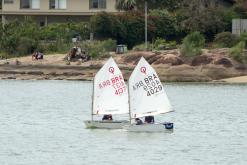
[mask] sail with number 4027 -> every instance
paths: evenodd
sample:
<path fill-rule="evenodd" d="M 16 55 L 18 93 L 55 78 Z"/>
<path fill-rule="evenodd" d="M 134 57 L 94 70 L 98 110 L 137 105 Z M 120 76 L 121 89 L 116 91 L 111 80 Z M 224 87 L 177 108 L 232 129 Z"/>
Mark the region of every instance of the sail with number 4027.
<path fill-rule="evenodd" d="M 135 118 L 147 116 L 152 116 L 164 113 L 170 112 L 172 111 L 172 107 L 166 94 L 163 86 L 156 72 L 148 62 L 142 57 L 132 73 L 129 80 L 129 86 L 130 104 L 131 118 Z"/>
<path fill-rule="evenodd" d="M 129 113 L 128 92 L 123 76 L 120 70 L 115 62 L 113 58 L 110 58 L 100 70 L 99 70 L 94 79 L 93 108 L 93 113 L 94 115 L 101 114 L 125 114 Z"/>

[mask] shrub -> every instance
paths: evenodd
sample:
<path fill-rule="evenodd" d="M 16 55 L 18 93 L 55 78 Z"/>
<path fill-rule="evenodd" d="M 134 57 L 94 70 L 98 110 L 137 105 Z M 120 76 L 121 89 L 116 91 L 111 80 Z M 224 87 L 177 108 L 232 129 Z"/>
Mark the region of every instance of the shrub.
<path fill-rule="evenodd" d="M 41 34 L 40 39 L 43 40 L 49 41 L 52 40 L 58 40 L 58 39 L 62 40 L 66 42 L 70 42 L 72 37 L 71 32 L 68 26 L 68 24 L 62 23 L 55 23 L 57 24 L 52 24 L 41 28 Z"/>
<path fill-rule="evenodd" d="M 3 37 L 1 43 L 1 45 L 2 51 L 8 54 L 14 54 L 16 53 L 16 49 L 18 40 L 18 38 L 13 35 L 9 35 L 8 37 Z"/>
<path fill-rule="evenodd" d="M 138 51 L 145 51 L 146 50 L 145 45 L 145 43 L 143 43 L 138 45 L 137 45 L 133 47 L 133 50 Z M 148 50 L 152 50 L 152 43 L 151 45 L 148 41 L 147 46 L 147 48 Z"/>
<path fill-rule="evenodd" d="M 78 23 L 71 23 L 73 22 L 65 23 L 61 23 L 51 24 L 47 26 L 43 27 L 39 27 L 34 21 L 28 17 L 23 21 L 15 21 L 9 22 L 3 26 L 4 25 L 0 24 L 0 51 L 7 54 L 22 55 L 31 53 L 35 49 L 42 52 L 67 52 L 70 47 L 72 43 L 72 37 L 77 36 L 83 40 L 89 38 L 90 31 L 89 24 L 84 22 Z"/>
<path fill-rule="evenodd" d="M 243 55 L 243 51 L 246 45 L 245 41 L 240 41 L 238 44 L 230 49 L 230 56 L 235 60 L 241 63 L 245 62 L 245 59 Z"/>
<path fill-rule="evenodd" d="M 222 48 L 226 47 L 229 48 L 235 45 L 239 42 L 239 38 L 238 36 L 233 34 L 229 32 L 224 32 L 217 34 L 214 40 L 214 46 L 217 47 Z"/>
<path fill-rule="evenodd" d="M 33 50 L 37 48 L 38 42 L 40 35 L 39 27 L 37 25 L 32 19 L 28 18 L 21 22 L 16 21 L 10 22 L 9 23 L 4 25 L 3 29 L 3 33 L 1 45 L 3 46 L 4 53 L 5 52 L 9 54 L 22 55 L 29 54 L 33 52 Z"/>
<path fill-rule="evenodd" d="M 108 52 L 111 51 L 115 51 L 116 49 L 116 41 L 111 39 L 106 39 L 108 40 L 105 40 L 101 42 L 103 50 L 104 49 L 106 49 L 104 50 Z"/>
<path fill-rule="evenodd" d="M 49 41 L 53 40 L 53 41 L 57 40 L 61 40 L 66 43 L 70 43 L 72 38 L 77 37 L 81 40 L 89 39 L 90 32 L 89 29 L 89 25 L 86 23 L 83 22 L 79 23 L 58 23 L 49 25 L 41 28 L 41 33 L 39 39 L 42 40 Z"/>
<path fill-rule="evenodd" d="M 240 40 L 245 42 L 246 44 L 247 40 L 247 32 L 243 33 L 240 35 Z M 247 44 L 245 45 L 246 46 L 247 46 Z M 245 47 L 245 48 L 246 48 L 247 47 Z"/>
<path fill-rule="evenodd" d="M 44 53 L 65 53 L 74 45 L 71 43 L 66 43 L 59 41 L 51 41 L 49 42 L 40 42 L 37 47 L 36 50 L 37 50 Z"/>
<path fill-rule="evenodd" d="M 96 41 L 98 40 L 92 41 L 85 41 L 80 44 L 80 47 L 85 50 L 85 51 L 88 52 L 88 56 L 89 55 L 93 58 L 98 58 L 106 56 L 107 52 L 115 50 L 116 46 L 116 41 L 109 39 L 108 40 L 102 41 Z"/>
<path fill-rule="evenodd" d="M 205 39 L 203 35 L 198 32 L 195 32 L 191 33 L 184 38 L 182 45 L 180 50 L 183 55 L 191 57 L 192 56 L 200 55 L 202 51 L 201 49 L 204 47 L 205 43 Z"/>
<path fill-rule="evenodd" d="M 37 48 L 37 42 L 34 41 L 36 40 L 26 37 L 21 37 L 18 42 L 17 49 L 16 47 L 17 53 L 17 54 L 21 55 L 30 54 Z"/>
<path fill-rule="evenodd" d="M 165 50 L 172 49 L 176 48 L 176 41 L 166 41 L 165 39 L 159 38 L 157 40 L 156 38 L 154 45 L 154 49 L 159 50 Z"/>
<path fill-rule="evenodd" d="M 242 33 L 240 36 L 240 40 L 235 46 L 230 49 L 230 56 L 235 60 L 241 63 L 247 63 L 247 58 L 245 54 L 244 53 L 244 49 L 246 49 L 247 47 L 247 33 Z"/>
<path fill-rule="evenodd" d="M 56 43 L 51 43 L 47 45 L 44 47 L 44 52 L 49 53 L 53 52 L 57 52 L 58 51 Z"/>
<path fill-rule="evenodd" d="M 79 35 L 81 40 L 85 40 L 89 39 L 90 35 L 90 28 L 89 23 L 83 22 L 79 22 L 81 23 L 70 23 L 69 26 L 70 31 L 72 38 L 75 35 Z"/>

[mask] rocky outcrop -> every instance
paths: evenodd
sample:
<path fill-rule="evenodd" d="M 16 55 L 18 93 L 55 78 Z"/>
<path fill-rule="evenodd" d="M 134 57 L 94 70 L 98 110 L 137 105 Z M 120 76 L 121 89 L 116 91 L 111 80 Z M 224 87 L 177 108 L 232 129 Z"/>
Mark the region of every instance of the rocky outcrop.
<path fill-rule="evenodd" d="M 191 65 L 194 66 L 205 65 L 211 63 L 213 60 L 213 58 L 209 56 L 205 55 L 201 55 L 196 57 L 192 60 Z"/>
<path fill-rule="evenodd" d="M 224 67 L 233 67 L 235 62 L 230 58 L 229 57 L 229 52 L 228 54 L 229 49 L 225 48 L 223 49 L 216 49 L 204 51 L 202 55 L 198 56 L 193 58 L 191 64 L 193 66 L 206 65 L 210 64 L 217 65 L 222 65 Z"/>
<path fill-rule="evenodd" d="M 180 65 L 184 63 L 182 59 L 179 57 L 173 54 L 166 54 L 168 55 L 159 56 L 159 58 L 154 62 L 153 63 L 154 65 L 161 64 L 165 64 L 176 65 Z"/>
<path fill-rule="evenodd" d="M 155 57 L 155 53 L 151 52 L 133 52 L 135 53 L 130 53 L 126 55 L 123 55 L 121 59 L 123 62 L 124 63 L 135 65 L 137 64 L 141 57 L 143 57 L 148 61 L 151 57 L 152 59 L 154 55 Z"/>
<path fill-rule="evenodd" d="M 223 65 L 225 67 L 232 67 L 233 66 L 232 61 L 228 58 L 223 57 L 223 58 L 216 59 L 214 63 L 214 64 L 219 65 Z"/>
<path fill-rule="evenodd" d="M 178 50 L 169 50 L 167 51 L 147 52 L 138 52 L 130 53 L 124 56 L 122 56 L 121 61 L 123 61 L 119 63 L 124 63 L 129 64 L 136 65 L 141 57 L 144 57 L 149 63 L 150 64 L 158 65 L 161 64 L 180 65 L 184 63 L 182 59 L 178 56 L 180 55 Z"/>

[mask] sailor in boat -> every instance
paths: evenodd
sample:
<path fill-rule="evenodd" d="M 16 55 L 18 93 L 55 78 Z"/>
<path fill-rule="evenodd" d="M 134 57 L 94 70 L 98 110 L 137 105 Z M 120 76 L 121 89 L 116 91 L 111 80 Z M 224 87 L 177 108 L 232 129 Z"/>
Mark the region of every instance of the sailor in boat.
<path fill-rule="evenodd" d="M 169 129 L 173 129 L 173 123 L 155 123 L 154 115 L 158 115 L 170 112 L 174 111 L 173 110 L 165 91 L 163 86 L 156 72 L 148 62 L 142 57 L 135 68 L 130 77 L 128 82 L 129 88 L 128 87 L 129 93 L 129 103 L 130 119 L 137 117 L 142 117 L 146 116 L 144 120 L 144 124 L 142 125 L 131 124 L 131 125 L 125 127 L 128 131 L 135 132 L 163 132 Z"/>
<path fill-rule="evenodd" d="M 136 125 L 142 125 L 143 123 L 143 122 L 140 118 L 136 118 L 135 121 L 136 121 Z"/>
<path fill-rule="evenodd" d="M 154 124 L 154 116 L 146 116 L 145 119 L 145 123 L 150 124 Z"/>
<path fill-rule="evenodd" d="M 108 120 L 112 121 L 113 119 L 111 114 L 106 114 L 108 115 L 104 115 L 102 119 L 103 120 Z"/>

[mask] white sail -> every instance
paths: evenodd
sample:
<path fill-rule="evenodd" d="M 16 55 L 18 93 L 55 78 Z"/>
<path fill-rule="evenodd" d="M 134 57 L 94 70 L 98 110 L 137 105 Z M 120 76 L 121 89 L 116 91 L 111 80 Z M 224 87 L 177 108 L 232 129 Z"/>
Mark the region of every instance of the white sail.
<path fill-rule="evenodd" d="M 126 84 L 125 84 L 123 76 L 120 70 L 115 62 L 113 58 L 110 58 L 100 70 L 99 70 L 94 79 L 94 85 L 93 110 L 93 114 L 122 114 L 129 113 L 128 92 Z"/>
<path fill-rule="evenodd" d="M 144 58 L 142 57 L 132 73 L 129 80 L 129 85 L 130 105 L 131 117 L 134 118 L 155 115 L 172 111 L 172 107 L 171 106 L 168 98 L 166 94 L 163 86 L 156 72 Z"/>

